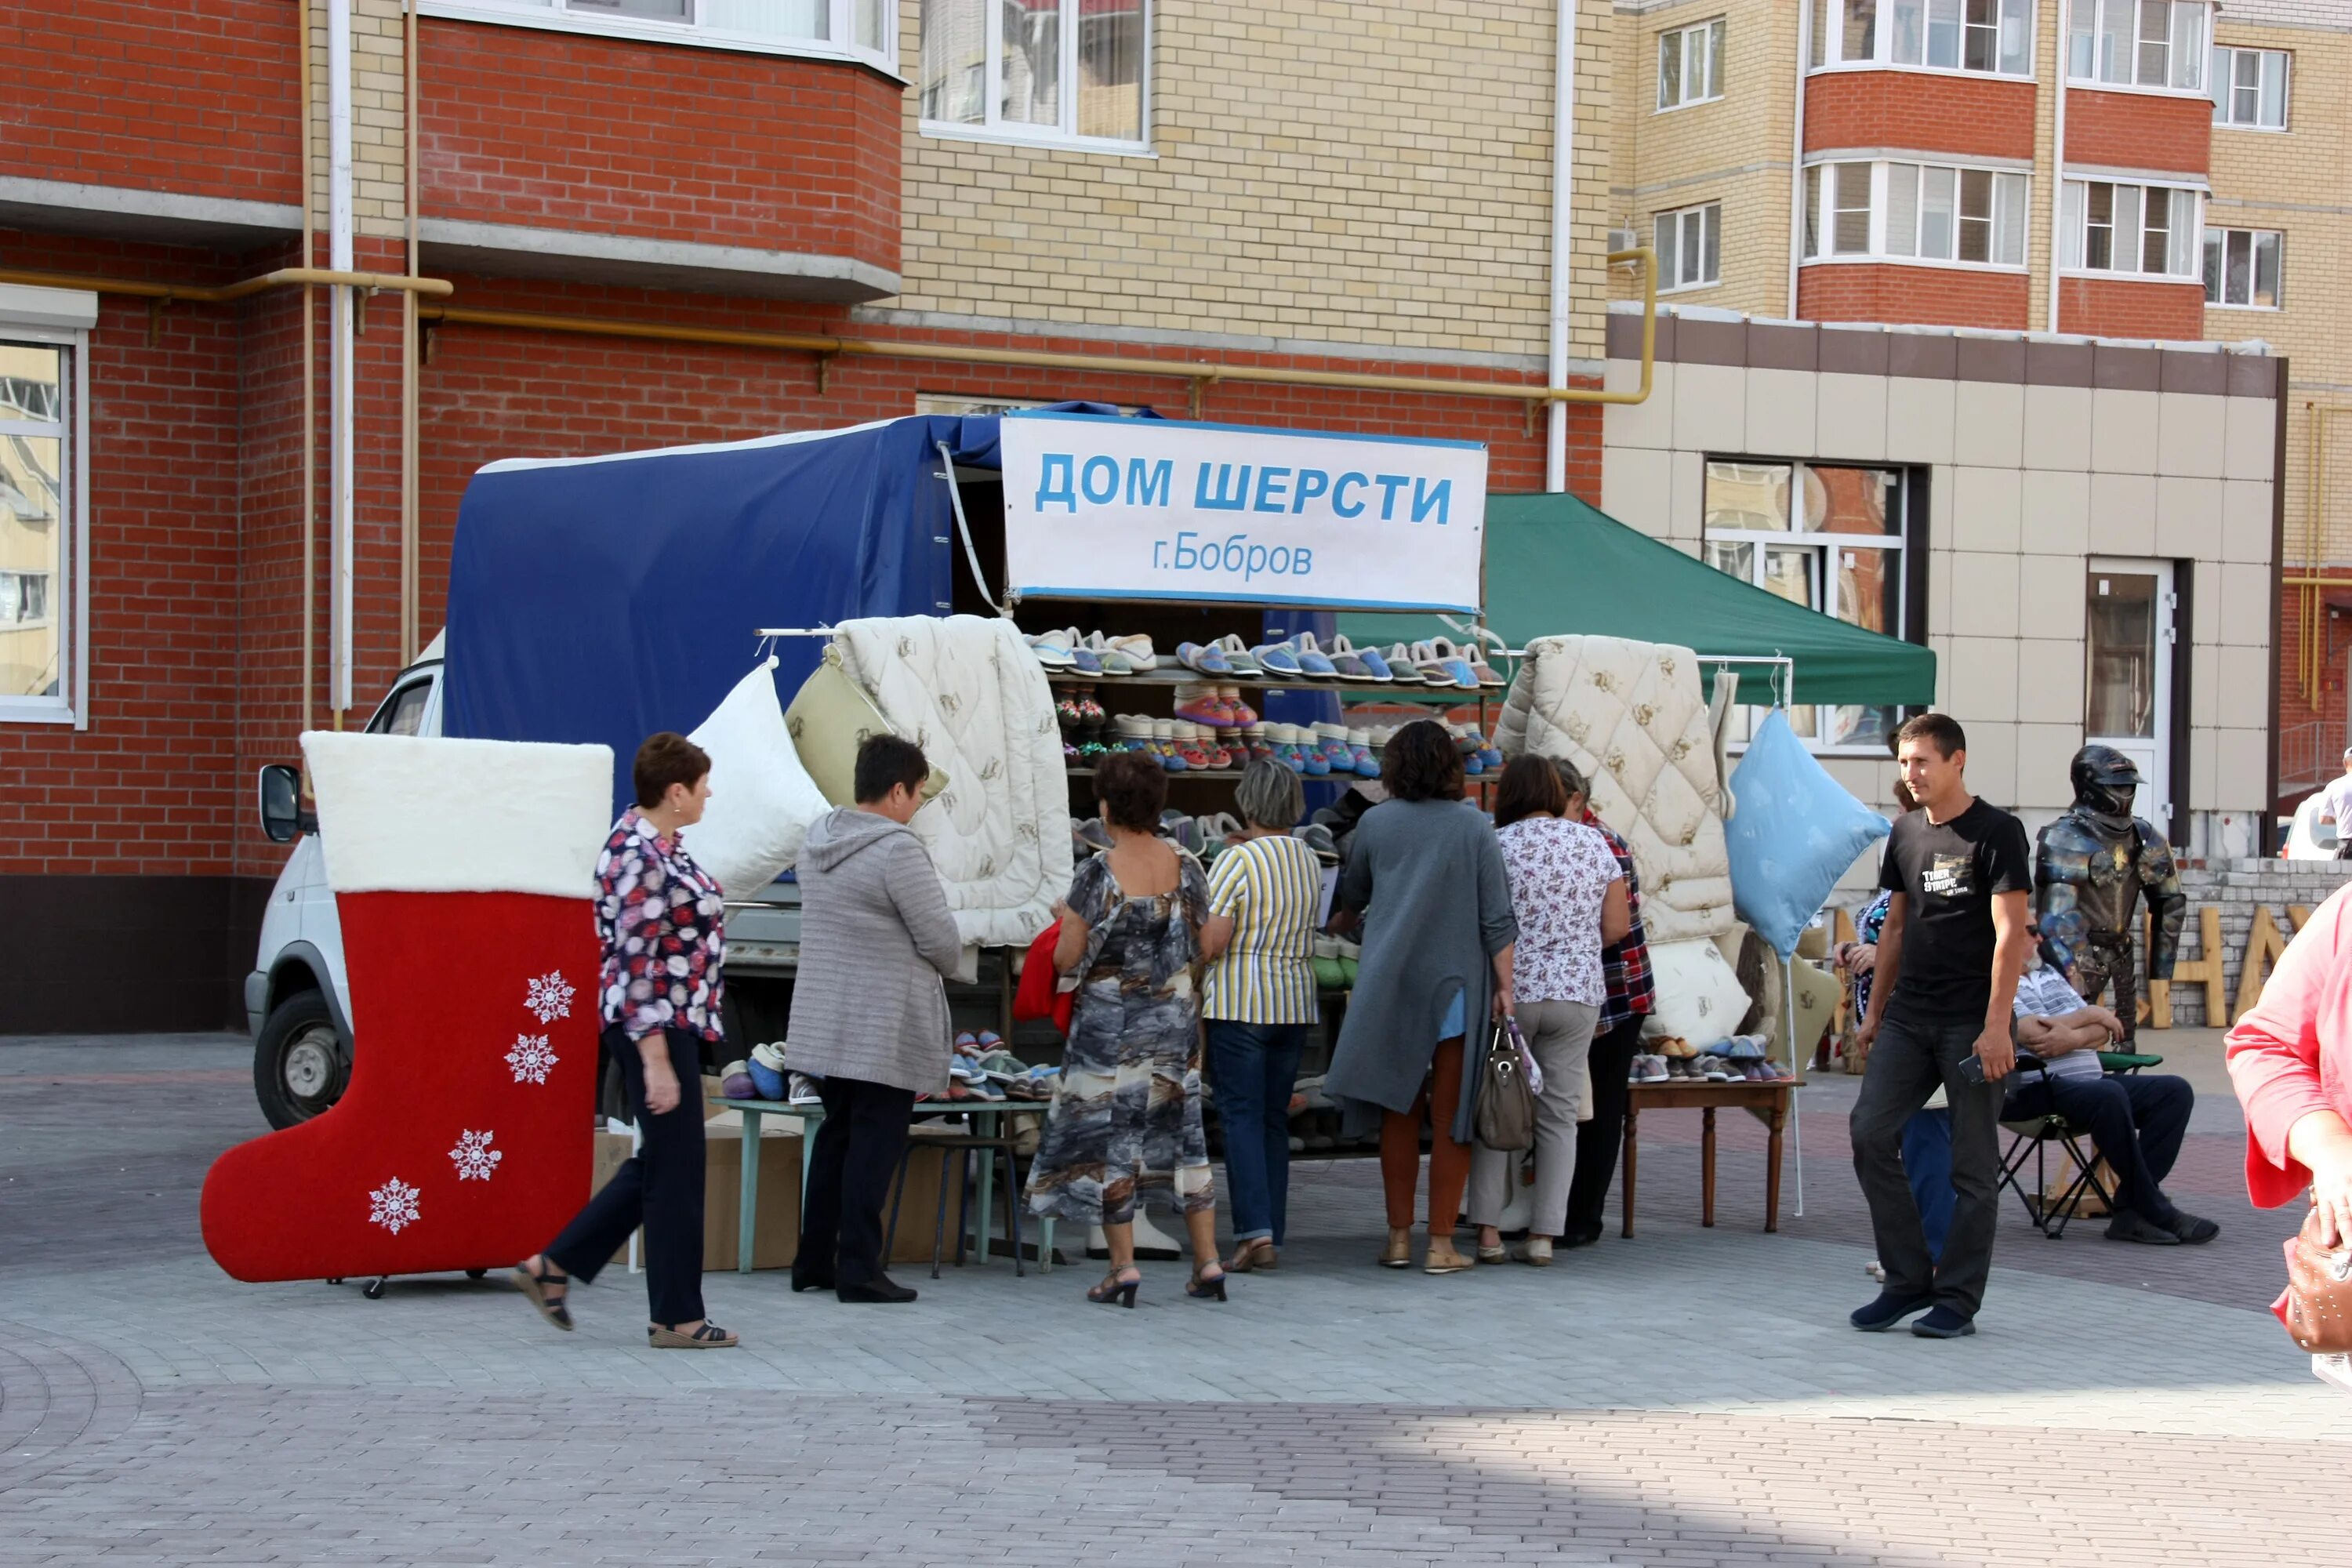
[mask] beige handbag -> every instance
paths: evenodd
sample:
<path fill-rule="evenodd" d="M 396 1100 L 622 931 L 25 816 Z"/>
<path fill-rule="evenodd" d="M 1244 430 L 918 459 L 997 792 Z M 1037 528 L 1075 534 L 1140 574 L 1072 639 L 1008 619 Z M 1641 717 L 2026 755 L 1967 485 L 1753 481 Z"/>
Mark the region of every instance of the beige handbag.
<path fill-rule="evenodd" d="M 869 736 L 897 732 L 866 693 L 841 667 L 838 648 L 828 646 L 817 668 L 805 681 L 785 711 L 786 727 L 804 768 L 826 800 L 835 806 L 854 804 L 854 771 L 857 749 Z M 934 764 L 920 792 L 924 801 L 931 800 L 949 785 L 949 775 Z"/>

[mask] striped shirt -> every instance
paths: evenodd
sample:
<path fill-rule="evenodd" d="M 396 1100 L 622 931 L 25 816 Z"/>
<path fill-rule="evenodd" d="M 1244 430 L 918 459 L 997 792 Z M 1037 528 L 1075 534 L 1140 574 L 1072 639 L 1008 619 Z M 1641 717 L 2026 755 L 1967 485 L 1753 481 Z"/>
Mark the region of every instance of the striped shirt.
<path fill-rule="evenodd" d="M 1259 1024 L 1313 1024 L 1318 1020 L 1317 989 L 1311 965 L 1313 931 L 1321 899 L 1322 868 L 1313 850 L 1296 837 L 1282 836 L 1252 839 L 1220 853 L 1209 872 L 1210 914 L 1233 917 L 1235 928 L 1229 945 L 1206 970 L 1202 1015 L 1205 1018 Z"/>

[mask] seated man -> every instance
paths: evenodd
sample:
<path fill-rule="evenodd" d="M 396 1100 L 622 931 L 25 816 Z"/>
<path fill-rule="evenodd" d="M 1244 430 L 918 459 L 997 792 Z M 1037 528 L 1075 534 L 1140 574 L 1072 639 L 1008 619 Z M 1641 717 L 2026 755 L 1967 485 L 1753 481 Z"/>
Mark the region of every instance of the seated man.
<path fill-rule="evenodd" d="M 2209 1241 L 2219 1233 L 2216 1223 L 2178 1210 L 2158 1185 L 2179 1155 L 2194 1099 L 2189 1083 L 2177 1076 L 2105 1075 L 2096 1055 L 2123 1035 L 2122 1023 L 2110 1009 L 2086 1005 L 2058 969 L 2048 963 L 2037 944 L 2015 994 L 2012 1035 L 2017 1046 L 2042 1058 L 2046 1071 L 2022 1067 L 2009 1077 L 2002 1119 L 2021 1120 L 2054 1113 L 2089 1132 L 2099 1154 L 2116 1175 L 2116 1206 L 2105 1233 L 2108 1238 L 2166 1246 Z"/>

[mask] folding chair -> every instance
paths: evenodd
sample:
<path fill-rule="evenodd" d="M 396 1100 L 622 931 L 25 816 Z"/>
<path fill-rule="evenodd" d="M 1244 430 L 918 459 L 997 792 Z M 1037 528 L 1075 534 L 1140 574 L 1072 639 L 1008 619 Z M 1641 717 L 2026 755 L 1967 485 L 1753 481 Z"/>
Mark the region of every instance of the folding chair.
<path fill-rule="evenodd" d="M 2098 1178 L 2096 1148 L 2085 1152 L 2082 1143 L 2088 1139 L 2087 1130 L 2074 1127 L 2063 1116 L 2053 1111 L 2041 1116 L 2002 1121 L 2001 1127 L 2011 1135 L 2003 1163 L 2000 1184 L 2018 1194 L 2036 1228 L 2048 1239 L 2059 1240 L 2085 1193 L 2097 1195 L 2111 1212 L 2117 1203 L 2114 1194 Z M 2052 1142 L 2059 1143 L 2074 1163 L 2077 1175 L 2055 1201 L 2047 1200 L 2046 1151 Z M 2018 1072 L 2036 1072 L 2048 1082 L 2048 1066 L 2032 1051 L 2019 1050 L 2016 1058 Z M 2017 1179 L 2030 1155 L 2035 1171 L 2033 1191 L 2029 1193 Z"/>

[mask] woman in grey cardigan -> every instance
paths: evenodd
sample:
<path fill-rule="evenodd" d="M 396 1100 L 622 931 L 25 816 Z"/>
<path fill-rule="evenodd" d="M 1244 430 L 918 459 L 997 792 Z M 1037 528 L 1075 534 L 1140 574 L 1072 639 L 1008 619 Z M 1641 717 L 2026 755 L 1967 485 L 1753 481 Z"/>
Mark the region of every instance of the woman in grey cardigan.
<path fill-rule="evenodd" d="M 785 1052 L 788 1068 L 819 1079 L 824 1114 L 814 1138 L 792 1289 L 832 1289 L 844 1302 L 899 1303 L 918 1297 L 883 1273 L 881 1210 L 905 1142 L 916 1095 L 946 1091 L 952 1034 L 942 978 L 956 968 L 962 943 L 929 853 L 907 824 L 919 805 L 929 766 L 919 747 L 894 735 L 865 740 L 855 761 L 854 805 L 836 809 L 812 827 L 796 868 L 802 900 L 801 951 Z"/>
<path fill-rule="evenodd" d="M 1337 925 L 1362 918 L 1360 971 L 1327 1074 L 1327 1091 L 1360 1126 L 1373 1107 L 1381 1111 L 1381 1153 L 1389 1232 L 1382 1267 L 1407 1268 L 1424 1110 L 1433 1125 L 1426 1273 L 1455 1273 L 1472 1265 L 1452 1242 L 1470 1166 L 1478 1053 L 1465 1049 L 1465 1037 L 1511 1008 L 1513 944 L 1517 935 L 1502 856 L 1487 816 L 1464 802 L 1464 773 L 1454 739 L 1437 723 L 1422 720 L 1400 728 L 1384 751 L 1381 781 L 1388 800 L 1366 813 L 1356 828 L 1339 890 Z"/>

